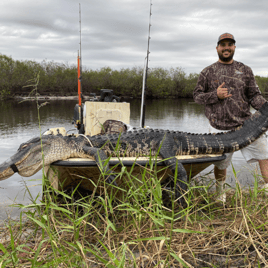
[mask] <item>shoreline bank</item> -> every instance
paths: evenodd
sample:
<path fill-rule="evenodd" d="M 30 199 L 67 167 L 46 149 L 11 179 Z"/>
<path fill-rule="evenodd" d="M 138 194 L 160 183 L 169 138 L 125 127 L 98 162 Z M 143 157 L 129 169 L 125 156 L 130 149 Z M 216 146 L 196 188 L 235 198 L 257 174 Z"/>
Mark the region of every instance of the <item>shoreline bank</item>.
<path fill-rule="evenodd" d="M 38 96 L 37 99 L 40 100 L 78 100 L 78 96 L 49 96 L 45 95 L 43 96 Z M 32 97 L 26 96 L 28 97 L 20 96 L 15 96 L 12 98 L 9 99 L 12 100 L 25 100 L 23 101 L 31 100 L 31 101 L 36 99 L 36 97 Z M 94 98 L 87 96 L 83 96 L 83 100 L 89 100 Z"/>

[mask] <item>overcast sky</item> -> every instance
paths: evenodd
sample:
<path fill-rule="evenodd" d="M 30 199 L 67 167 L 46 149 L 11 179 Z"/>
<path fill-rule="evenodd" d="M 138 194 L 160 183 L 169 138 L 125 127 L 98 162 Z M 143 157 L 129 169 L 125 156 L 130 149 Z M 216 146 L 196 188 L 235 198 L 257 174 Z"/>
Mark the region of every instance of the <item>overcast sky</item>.
<path fill-rule="evenodd" d="M 76 64 L 77 52 L 79 48 L 79 3 L 81 3 L 82 31 L 82 56 L 83 68 L 96 69 L 108 66 L 113 69 L 130 68 L 137 66 L 143 67 L 147 49 L 149 21 L 150 0 L 40 0 L 0 0 L 0 53 L 11 57 L 15 60 L 32 60 L 39 61 L 45 60 L 63 63 Z M 237 41 L 236 46 L 235 59 L 251 67 L 255 75 L 268 76 L 268 0 L 262 0 L 171 0 L 152 0 L 151 32 L 149 68 L 160 67 L 166 68 L 181 67 L 187 73 L 198 73 L 204 68 L 218 59 L 215 47 L 219 35 L 226 32 L 232 33 Z"/>

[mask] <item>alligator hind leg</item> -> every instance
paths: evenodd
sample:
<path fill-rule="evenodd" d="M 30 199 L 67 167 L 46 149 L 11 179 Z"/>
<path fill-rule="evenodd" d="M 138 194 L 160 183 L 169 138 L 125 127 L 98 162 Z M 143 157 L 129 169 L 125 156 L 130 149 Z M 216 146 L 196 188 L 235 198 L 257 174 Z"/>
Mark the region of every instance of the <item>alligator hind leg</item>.
<path fill-rule="evenodd" d="M 181 196 L 183 193 L 187 191 L 187 173 L 185 169 L 182 164 L 183 163 L 178 162 L 178 160 L 174 157 L 163 161 L 165 164 L 165 165 L 169 167 L 173 173 L 174 175 L 174 182 L 176 181 L 176 184 L 174 183 L 175 196 L 177 200 L 179 198 L 181 199 L 178 200 L 182 203 L 180 204 L 185 204 L 185 200 L 179 197 L 182 197 Z M 175 178 L 176 170 L 177 168 L 177 178 Z"/>
<path fill-rule="evenodd" d="M 104 164 L 107 159 L 108 159 L 104 151 L 98 148 L 92 147 L 85 145 L 83 147 L 83 151 L 88 155 L 92 157 L 93 157 L 101 172 L 108 175 L 106 175 L 106 179 L 107 183 L 117 186 L 116 182 L 115 181 L 115 177 L 116 176 L 112 175 L 112 171 L 109 168 L 109 162 L 108 160 L 106 164 Z"/>

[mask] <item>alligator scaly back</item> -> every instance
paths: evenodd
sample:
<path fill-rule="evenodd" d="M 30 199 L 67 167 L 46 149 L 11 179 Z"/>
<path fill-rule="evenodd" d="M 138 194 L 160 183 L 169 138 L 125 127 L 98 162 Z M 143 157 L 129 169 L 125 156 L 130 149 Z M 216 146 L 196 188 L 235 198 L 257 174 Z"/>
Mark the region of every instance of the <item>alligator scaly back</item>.
<path fill-rule="evenodd" d="M 114 155 L 114 149 L 120 136 L 120 149 L 117 153 L 119 152 L 120 156 L 129 156 L 127 157 L 142 155 L 156 154 L 161 145 L 161 151 L 170 156 L 185 155 L 218 154 L 233 152 L 241 149 L 249 145 L 262 135 L 268 128 L 268 103 L 265 103 L 260 110 L 255 112 L 249 119 L 245 121 L 243 126 L 237 129 L 232 131 L 213 134 L 196 134 L 177 131 L 150 129 L 145 129 L 124 133 L 120 135 L 118 134 L 107 135 L 88 137 L 92 143 L 94 147 L 101 148 L 109 155 Z"/>

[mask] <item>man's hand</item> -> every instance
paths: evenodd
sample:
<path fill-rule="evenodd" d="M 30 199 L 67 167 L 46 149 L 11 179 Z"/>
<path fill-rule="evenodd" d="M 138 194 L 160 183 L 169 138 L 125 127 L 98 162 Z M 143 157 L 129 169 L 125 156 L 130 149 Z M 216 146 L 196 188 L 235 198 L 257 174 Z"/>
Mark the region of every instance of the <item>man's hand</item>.
<path fill-rule="evenodd" d="M 228 90 L 227 88 L 223 88 L 223 87 L 225 84 L 225 82 L 223 82 L 217 89 L 217 95 L 219 99 L 224 99 L 232 96 L 232 94 L 228 94 Z"/>

